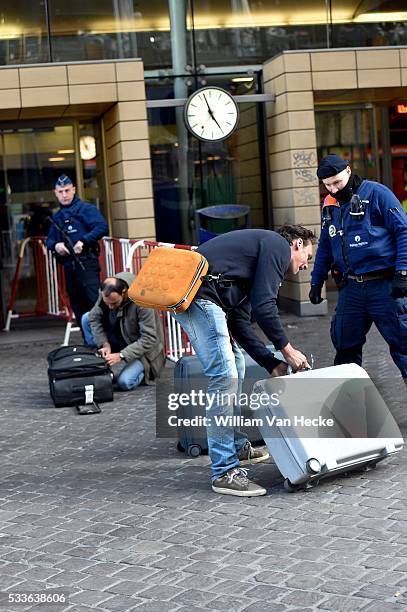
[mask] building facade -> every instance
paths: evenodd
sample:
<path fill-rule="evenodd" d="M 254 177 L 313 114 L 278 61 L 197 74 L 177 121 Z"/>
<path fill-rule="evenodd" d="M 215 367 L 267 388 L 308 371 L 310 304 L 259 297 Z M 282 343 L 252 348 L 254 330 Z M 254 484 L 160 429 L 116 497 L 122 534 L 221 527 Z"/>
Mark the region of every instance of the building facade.
<path fill-rule="evenodd" d="M 305 0 L 295 8 L 290 0 L 86 0 L 63 3 L 59 0 L 5 0 L 0 9 L 0 220 L 3 292 L 5 296 L 15 267 L 18 241 L 29 235 L 42 235 L 48 213 L 54 209 L 53 183 L 63 171 L 73 178 L 82 197 L 97 204 L 109 220 L 111 235 L 185 243 L 198 242 L 199 209 L 218 204 L 243 204 L 249 207 L 250 226 L 272 228 L 286 222 L 302 223 L 318 230 L 321 194 L 315 172 L 319 158 L 330 151 L 346 156 L 360 175 L 383 182 L 393 189 L 401 201 L 407 201 L 407 8 L 397 1 Z M 188 95 L 205 85 L 216 85 L 231 91 L 240 105 L 239 128 L 225 141 L 210 143 L 197 141 L 185 127 L 182 108 Z M 309 273 L 302 272 L 298 278 L 286 279 L 280 299 L 300 314 L 317 313 L 307 300 Z M 214 222 L 213 231 L 234 229 L 236 221 Z"/>

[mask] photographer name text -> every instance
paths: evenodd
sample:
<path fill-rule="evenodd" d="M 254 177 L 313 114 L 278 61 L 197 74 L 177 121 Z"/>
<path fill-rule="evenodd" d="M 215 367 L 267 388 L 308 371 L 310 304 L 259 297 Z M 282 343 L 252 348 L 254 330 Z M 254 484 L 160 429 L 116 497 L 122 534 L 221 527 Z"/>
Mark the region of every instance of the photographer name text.
<path fill-rule="evenodd" d="M 282 418 L 266 415 L 265 419 L 257 417 L 247 417 L 236 415 L 215 415 L 212 417 L 199 415 L 188 418 L 171 415 L 168 419 L 168 424 L 172 427 L 209 427 L 213 425 L 225 427 L 261 427 L 265 426 L 282 428 L 291 427 L 334 427 L 334 420 L 330 418 L 325 418 L 321 416 L 311 418 L 300 415 L 289 418 Z"/>

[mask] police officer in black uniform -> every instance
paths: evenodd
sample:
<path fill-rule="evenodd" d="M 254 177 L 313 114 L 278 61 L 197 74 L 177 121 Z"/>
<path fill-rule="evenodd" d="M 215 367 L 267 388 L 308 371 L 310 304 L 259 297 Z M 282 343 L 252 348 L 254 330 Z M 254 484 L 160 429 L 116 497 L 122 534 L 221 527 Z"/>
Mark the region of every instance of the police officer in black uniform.
<path fill-rule="evenodd" d="M 71 179 L 63 173 L 57 180 L 55 186 L 55 194 L 60 204 L 60 209 L 53 215 L 46 243 L 49 250 L 54 251 L 64 266 L 66 284 L 71 306 L 78 324 L 80 325 L 83 314 L 89 311 L 97 301 L 100 282 L 99 249 L 98 240 L 108 234 L 108 226 L 107 222 L 95 206 L 80 199 L 76 194 L 76 190 Z"/>
<path fill-rule="evenodd" d="M 335 364 L 350 363 L 362 364 L 362 351 L 366 336 L 373 322 L 389 346 L 391 355 L 407 385 L 407 216 L 398 200 L 387 187 L 379 183 L 361 178 L 354 174 L 348 162 L 335 154 L 329 154 L 321 160 L 316 174 L 330 193 L 325 199 L 322 214 L 322 228 L 311 279 L 310 301 L 315 304 L 322 302 L 321 290 L 330 269 L 334 269 L 334 277 L 339 287 L 338 303 L 331 325 L 331 337 L 336 350 Z"/>

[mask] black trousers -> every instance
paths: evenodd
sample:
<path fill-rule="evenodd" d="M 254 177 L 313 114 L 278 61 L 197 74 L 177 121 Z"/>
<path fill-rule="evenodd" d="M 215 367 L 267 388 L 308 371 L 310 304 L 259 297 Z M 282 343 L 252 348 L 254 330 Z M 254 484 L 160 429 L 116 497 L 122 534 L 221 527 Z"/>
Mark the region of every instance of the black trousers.
<path fill-rule="evenodd" d="M 82 331 L 81 322 L 82 316 L 94 306 L 98 298 L 98 293 L 100 285 L 100 268 L 97 256 L 88 256 L 79 258 L 84 266 L 84 271 L 76 261 L 69 261 L 64 263 L 64 267 L 67 290 L 71 306 L 78 324 Z"/>

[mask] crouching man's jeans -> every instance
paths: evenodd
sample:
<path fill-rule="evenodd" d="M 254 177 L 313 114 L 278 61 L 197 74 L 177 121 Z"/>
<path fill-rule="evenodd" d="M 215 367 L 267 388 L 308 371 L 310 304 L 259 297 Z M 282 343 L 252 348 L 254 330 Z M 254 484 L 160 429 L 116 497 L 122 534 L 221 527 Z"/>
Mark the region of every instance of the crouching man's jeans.
<path fill-rule="evenodd" d="M 140 385 L 144 378 L 144 367 L 141 360 L 136 359 L 123 366 L 122 363 L 118 365 L 119 372 L 116 376 L 117 369 L 115 364 L 112 369 L 115 376 L 115 381 L 120 390 L 131 390 Z M 90 347 L 96 347 L 95 341 L 94 341 L 89 321 L 89 313 L 85 313 L 82 317 L 81 324 L 82 322 L 82 329 L 86 345 Z"/>
<path fill-rule="evenodd" d="M 208 417 L 207 435 L 208 439 L 208 450 L 212 463 L 212 481 L 239 465 L 238 455 L 248 438 L 233 425 L 232 416 L 240 417 L 240 409 L 239 402 L 233 402 L 234 394 L 239 397 L 245 372 L 245 362 L 244 355 L 236 344 L 231 339 L 227 325 L 225 312 L 218 306 L 210 301 L 198 298 L 194 300 L 187 311 L 173 315 L 187 334 L 202 365 L 204 374 L 208 379 L 207 393 L 214 398 L 213 405 L 207 404 L 206 416 Z M 229 425 L 216 425 L 215 417 L 223 417 Z"/>

